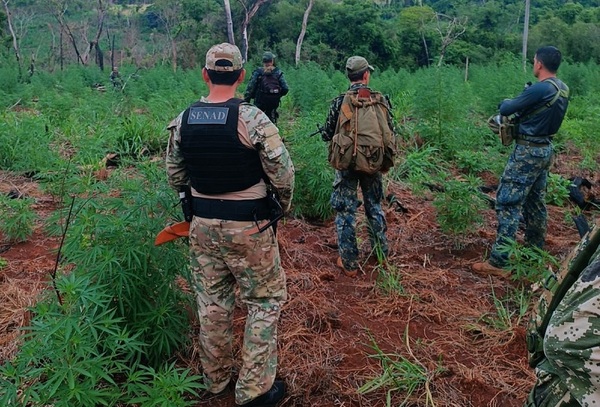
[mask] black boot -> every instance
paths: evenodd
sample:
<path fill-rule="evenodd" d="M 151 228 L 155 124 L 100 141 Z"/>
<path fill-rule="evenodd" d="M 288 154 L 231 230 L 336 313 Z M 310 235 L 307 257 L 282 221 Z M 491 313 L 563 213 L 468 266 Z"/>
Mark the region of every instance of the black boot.
<path fill-rule="evenodd" d="M 283 381 L 276 380 L 270 390 L 256 398 L 247 403 L 243 404 L 242 407 L 275 407 L 278 402 L 282 400 L 285 394 L 285 382 Z"/>

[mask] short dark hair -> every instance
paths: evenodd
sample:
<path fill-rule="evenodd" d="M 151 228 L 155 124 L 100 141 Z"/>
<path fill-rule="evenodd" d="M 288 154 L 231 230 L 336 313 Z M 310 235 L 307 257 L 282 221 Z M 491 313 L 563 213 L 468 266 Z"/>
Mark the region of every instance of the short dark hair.
<path fill-rule="evenodd" d="M 242 70 L 240 70 L 229 72 L 219 72 L 212 70 L 207 69 L 208 76 L 213 84 L 218 85 L 233 85 L 239 78 L 241 74 Z"/>
<path fill-rule="evenodd" d="M 351 82 L 361 81 L 364 75 L 364 73 L 370 68 L 367 68 L 363 70 L 358 72 L 350 73 L 347 74 L 348 78 Z"/>
<path fill-rule="evenodd" d="M 208 76 L 213 84 L 218 85 L 233 85 L 239 78 L 243 69 L 233 71 L 225 72 L 218 71 L 207 69 Z M 214 65 L 221 66 L 233 66 L 232 62 L 225 60 L 218 60 Z"/>
<path fill-rule="evenodd" d="M 561 63 L 562 56 L 560 51 L 556 47 L 552 46 L 545 46 L 537 49 L 535 56 L 538 61 L 549 71 L 553 73 L 556 73 Z"/>

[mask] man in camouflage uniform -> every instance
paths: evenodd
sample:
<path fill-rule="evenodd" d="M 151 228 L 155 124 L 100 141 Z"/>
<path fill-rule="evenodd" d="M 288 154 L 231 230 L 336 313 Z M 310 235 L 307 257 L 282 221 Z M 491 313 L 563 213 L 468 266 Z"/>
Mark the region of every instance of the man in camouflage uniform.
<path fill-rule="evenodd" d="M 538 48 L 534 58 L 533 73 L 539 82 L 527 87 L 517 98 L 504 100 L 500 105 L 500 114 L 504 116 L 518 115 L 519 134 L 513 151 L 505 167 L 496 195 L 496 209 L 498 222 L 497 236 L 488 261 L 473 264 L 473 270 L 479 273 L 506 276 L 507 272 L 503 268 L 507 266 L 507 254 L 500 249 L 509 241 L 516 238 L 521 212 L 526 223 L 525 244 L 543 248 L 547 226 L 547 213 L 545 201 L 548 173 L 553 156 L 552 138 L 560 128 L 568 106 L 568 87 L 555 76 L 561 62 L 561 53 L 557 48 L 550 46 Z M 558 91 L 561 96 L 547 108 L 542 108 L 556 97 Z"/>
<path fill-rule="evenodd" d="M 382 176 L 381 172 L 369 175 L 348 170 L 336 170 L 333 185 L 333 190 L 330 201 L 333 208 L 336 212 L 335 222 L 337 234 L 339 258 L 337 260 L 337 264 L 348 277 L 355 277 L 358 272 L 358 250 L 356 236 L 356 211 L 360 204 L 357 195 L 358 184 L 361 187 L 368 224 L 371 248 L 385 258 L 388 254 L 388 245 L 386 235 L 387 228 L 385 216 L 381 204 L 383 193 Z M 352 56 L 346 62 L 346 73 L 351 83 L 348 90 L 354 90 L 364 87 L 368 87 L 371 73 L 374 69 L 365 58 L 358 56 Z M 322 135 L 324 141 L 331 142 L 337 130 L 339 116 L 342 103 L 345 94 L 341 94 L 332 101 Z M 388 126 L 393 130 L 394 128 L 391 117 L 388 117 Z"/>
<path fill-rule="evenodd" d="M 166 160 L 169 184 L 179 190 L 187 185 L 191 186 L 194 213 L 189 232 L 193 286 L 197 299 L 200 328 L 201 361 L 209 393 L 222 393 L 232 378 L 232 320 L 235 301 L 235 286 L 237 282 L 241 300 L 247 307 L 247 318 L 241 355 L 242 363 L 235 389 L 235 400 L 238 405 L 255 407 L 274 404 L 284 396 L 284 382 L 275 380 L 277 364 L 277 325 L 282 305 L 287 298 L 285 274 L 281 267 L 278 243 L 272 227 L 259 234 L 258 228 L 268 223 L 269 212 L 266 199 L 268 182 L 278 191 L 284 212 L 290 209 L 294 184 L 294 166 L 276 128 L 262 111 L 234 97 L 237 88 L 243 81 L 245 73 L 239 49 L 234 45 L 224 43 L 213 46 L 206 54 L 206 64 L 201 73 L 210 93 L 183 112 L 169 124 L 170 136 Z"/>
<path fill-rule="evenodd" d="M 534 359 L 537 380 L 525 403 L 525 407 L 590 407 L 600 405 L 600 320 L 600 252 L 598 223 L 595 230 L 585 237 L 571 255 L 573 257 L 585 258 L 586 244 L 593 248 L 596 244 L 596 250 L 586 266 L 584 262 L 579 276 L 560 301 L 551 314 L 543 339 L 543 357 Z M 538 303 L 539 310 L 543 312 L 549 301 Z M 540 322 L 533 319 L 534 325 Z M 547 292 L 542 294 L 541 302 Z M 538 347 L 532 346 L 530 352 Z M 559 284 L 562 279 L 559 274 Z"/>
<path fill-rule="evenodd" d="M 113 85 L 114 89 L 115 88 L 123 89 L 123 82 L 117 67 L 113 67 L 112 72 L 111 70 L 110 80 Z"/>
<path fill-rule="evenodd" d="M 249 103 L 253 98 L 255 101 L 255 105 L 265 113 L 273 123 L 276 123 L 279 116 L 277 109 L 279 106 L 281 97 L 285 96 L 289 91 L 289 87 L 283 73 L 280 68 L 275 65 L 275 55 L 270 52 L 265 52 L 262 58 L 263 66 L 256 68 L 253 72 L 246 89 L 244 100 Z M 277 93 L 268 95 L 263 92 L 261 88 L 261 80 L 266 75 L 277 79 L 279 87 Z"/>

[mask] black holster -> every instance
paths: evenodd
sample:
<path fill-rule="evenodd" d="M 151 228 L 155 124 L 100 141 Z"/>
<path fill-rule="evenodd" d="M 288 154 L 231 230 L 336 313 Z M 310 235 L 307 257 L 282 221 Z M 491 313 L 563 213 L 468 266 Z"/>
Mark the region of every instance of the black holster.
<path fill-rule="evenodd" d="M 261 233 L 267 227 L 272 226 L 274 233 L 276 235 L 277 223 L 284 215 L 284 211 L 280 203 L 279 195 L 275 188 L 271 185 L 267 185 L 267 199 L 269 211 L 269 217 L 270 221 L 269 224 L 262 228 Z"/>
<path fill-rule="evenodd" d="M 179 196 L 183 214 L 184 216 L 184 220 L 191 223 L 193 216 L 193 206 L 191 190 L 191 186 L 182 186 L 179 190 Z"/>

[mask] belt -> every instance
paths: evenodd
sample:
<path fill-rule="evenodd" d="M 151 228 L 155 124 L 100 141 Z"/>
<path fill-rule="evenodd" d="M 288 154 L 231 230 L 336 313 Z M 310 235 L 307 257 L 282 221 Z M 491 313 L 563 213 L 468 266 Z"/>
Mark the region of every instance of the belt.
<path fill-rule="evenodd" d="M 199 198 L 193 197 L 193 211 L 195 216 L 211 219 L 217 219 L 239 221 L 254 221 L 268 219 L 270 214 L 268 204 L 268 200 L 265 198 L 253 200 L 227 200 Z"/>
<path fill-rule="evenodd" d="M 516 140 L 516 144 L 517 144 L 530 147 L 545 147 L 549 146 L 549 143 L 536 143 L 525 140 L 519 139 Z"/>

